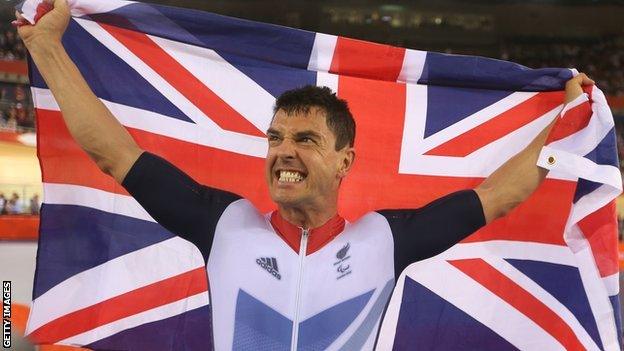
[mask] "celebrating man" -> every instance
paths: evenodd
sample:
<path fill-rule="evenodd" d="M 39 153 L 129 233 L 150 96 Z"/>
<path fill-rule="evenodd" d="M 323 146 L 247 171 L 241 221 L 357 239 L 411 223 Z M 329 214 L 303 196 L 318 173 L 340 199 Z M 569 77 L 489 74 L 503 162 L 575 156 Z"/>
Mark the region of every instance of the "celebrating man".
<path fill-rule="evenodd" d="M 355 123 L 347 104 L 327 88 L 307 86 L 285 92 L 276 100 L 273 118 L 267 133 L 268 145 L 265 172 L 270 194 L 278 209 L 273 213 L 261 214 L 247 201 L 232 193 L 200 185 L 183 172 L 162 158 L 141 149 L 123 127 L 93 93 L 65 51 L 60 40 L 70 19 L 66 0 L 56 0 L 53 9 L 31 27 L 18 13 L 19 31 L 31 55 L 62 111 L 65 122 L 73 137 L 102 170 L 114 178 L 164 227 L 195 244 L 208 262 L 215 349 L 325 349 L 331 345 L 349 350 L 372 349 L 383 311 L 398 275 L 408 264 L 440 253 L 488 223 L 506 214 L 523 201 L 539 186 L 547 172 L 535 164 L 550 128 L 543 130 L 529 146 L 502 166 L 476 188 L 450 194 L 420 209 L 408 210 L 383 210 L 369 213 L 353 223 L 347 223 L 337 212 L 338 191 L 342 180 L 347 176 L 356 158 L 354 146 Z M 582 85 L 594 83 L 582 73 L 566 84 L 566 104 L 582 94 Z"/>

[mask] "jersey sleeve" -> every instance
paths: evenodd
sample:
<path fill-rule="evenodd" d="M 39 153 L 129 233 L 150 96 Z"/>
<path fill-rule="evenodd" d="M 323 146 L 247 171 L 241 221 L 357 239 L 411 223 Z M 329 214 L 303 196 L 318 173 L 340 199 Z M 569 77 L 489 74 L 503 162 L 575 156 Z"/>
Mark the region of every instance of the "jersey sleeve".
<path fill-rule="evenodd" d="M 419 209 L 397 210 L 383 210 L 378 212 L 386 218 L 390 226 L 394 240 L 395 258 L 395 271 L 398 275 L 411 263 L 434 256 L 446 250 L 485 225 L 485 219 L 481 202 L 478 196 L 474 190 L 465 190 L 450 194 L 434 201 Z"/>
<path fill-rule="evenodd" d="M 133 165 L 122 183 L 124 187 L 155 220 L 169 231 L 191 242 L 197 246 L 206 261 L 210 251 L 217 222 L 229 204 L 239 199 L 239 195 L 201 185 L 177 167 L 165 160 L 151 153 L 144 152 Z"/>

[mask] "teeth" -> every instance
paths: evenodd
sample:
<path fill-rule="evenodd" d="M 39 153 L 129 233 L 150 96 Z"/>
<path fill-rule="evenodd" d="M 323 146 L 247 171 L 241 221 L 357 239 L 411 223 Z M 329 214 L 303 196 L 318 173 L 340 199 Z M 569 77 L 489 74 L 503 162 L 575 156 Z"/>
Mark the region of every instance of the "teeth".
<path fill-rule="evenodd" d="M 279 181 L 284 182 L 298 182 L 302 180 L 303 180 L 303 176 L 301 173 L 294 171 L 280 171 L 279 180 Z"/>

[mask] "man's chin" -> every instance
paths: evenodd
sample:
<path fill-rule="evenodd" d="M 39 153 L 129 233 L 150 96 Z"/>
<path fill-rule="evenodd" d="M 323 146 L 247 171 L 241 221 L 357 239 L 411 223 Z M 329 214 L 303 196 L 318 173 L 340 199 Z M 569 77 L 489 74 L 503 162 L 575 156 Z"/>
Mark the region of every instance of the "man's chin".
<path fill-rule="evenodd" d="M 287 194 L 279 193 L 280 192 L 271 194 L 272 199 L 278 206 L 283 207 L 290 207 L 295 206 L 302 203 L 304 200 L 302 196 L 295 194 Z"/>

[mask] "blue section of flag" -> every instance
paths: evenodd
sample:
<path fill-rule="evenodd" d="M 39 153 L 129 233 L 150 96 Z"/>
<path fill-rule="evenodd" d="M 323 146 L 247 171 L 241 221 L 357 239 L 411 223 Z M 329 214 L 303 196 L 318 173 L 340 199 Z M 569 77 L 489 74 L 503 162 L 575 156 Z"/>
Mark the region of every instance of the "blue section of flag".
<path fill-rule="evenodd" d="M 126 63 L 95 39 L 72 19 L 63 39 L 63 43 L 67 51 L 91 88 L 98 97 L 113 102 L 141 109 L 155 112 L 166 116 L 193 123 L 190 119 L 168 100 L 144 78 Z M 41 88 L 47 88 L 38 70 L 30 70 L 31 86 Z M 30 65 L 31 69 L 34 65 Z"/>
<path fill-rule="evenodd" d="M 393 350 L 479 350 L 518 350 L 514 346 L 499 335 L 450 303 L 417 282 L 406 276 L 403 291 L 403 298 L 399 314 Z"/>
<path fill-rule="evenodd" d="M 178 42 L 199 46 L 203 46 L 201 42 L 192 34 L 176 24 L 173 20 L 164 15 L 159 9 L 168 8 L 164 6 L 158 6 L 150 4 L 135 2 L 118 8 L 109 12 L 97 14 L 91 14 L 87 17 L 98 22 L 113 25 L 117 27 L 133 30 L 148 34 L 154 36 L 169 39 Z M 205 13 L 198 11 L 186 9 L 187 15 L 201 20 Z"/>
<path fill-rule="evenodd" d="M 207 47 L 213 49 L 226 60 L 261 86 L 272 95 L 276 97 L 284 91 L 292 88 L 310 84 L 315 84 L 316 76 L 315 72 L 308 72 L 307 68 L 315 37 L 315 33 L 301 30 L 243 20 L 219 15 L 202 13 L 202 17 L 198 21 L 192 12 L 175 8 L 156 6 L 160 11 L 190 33 Z"/>
<path fill-rule="evenodd" d="M 615 127 L 613 127 L 595 148 L 587 154 L 584 157 L 600 165 L 611 165 L 615 167 L 619 167 L 619 163 L 618 159 L 616 142 Z"/>
<path fill-rule="evenodd" d="M 622 337 L 623 332 L 622 325 L 622 320 L 621 309 L 620 296 L 618 295 L 614 295 L 609 297 L 610 302 L 613 308 L 615 318 L 616 326 L 616 330 L 618 334 L 620 337 L 618 337 L 618 341 L 620 346 L 620 349 L 622 349 L 622 340 L 621 335 Z"/>
<path fill-rule="evenodd" d="M 173 237 L 171 233 L 167 231 L 159 224 L 81 206 L 43 204 L 41 212 L 40 234 L 37 258 L 38 262 L 47 263 L 38 265 L 33 290 L 33 299 L 37 298 L 51 288 L 74 275 L 120 256 Z"/>
<path fill-rule="evenodd" d="M 103 16 L 97 15 L 97 20 L 173 40 L 212 49 L 246 75 L 252 79 L 275 97 L 284 91 L 292 88 L 315 83 L 316 74 L 307 70 L 310 54 L 314 43 L 315 33 L 255 22 L 190 10 L 157 5 L 135 4 L 123 7 Z"/>
<path fill-rule="evenodd" d="M 287 318 L 244 291 L 239 289 L 236 305 L 234 336 L 232 349 L 236 351 L 268 350 L 273 350 L 278 351 L 282 350 L 286 351 L 290 350 L 291 337 L 292 333 L 292 321 Z"/>
<path fill-rule="evenodd" d="M 351 324 L 364 308 L 373 294 L 373 290 L 336 305 L 319 313 L 300 323 L 297 349 L 305 351 L 320 350 L 324 350 L 332 344 L 346 329 Z"/>
<path fill-rule="evenodd" d="M 538 284 L 565 306 L 572 312 L 583 327 L 602 350 L 602 344 L 599 332 L 588 300 L 586 295 L 578 268 L 564 265 L 528 260 L 507 259 L 505 260 Z"/>
<path fill-rule="evenodd" d="M 87 348 L 95 350 L 120 350 L 119 345 L 124 345 L 123 350 L 146 350 L 157 351 L 174 350 L 185 351 L 192 350 L 196 351 L 213 349 L 212 335 L 206 327 L 211 325 L 211 312 L 209 306 L 204 306 L 185 313 L 128 329 L 85 346 Z"/>
<path fill-rule="evenodd" d="M 569 69 L 553 68 L 531 69 L 515 63 L 488 58 L 472 56 L 453 55 L 431 52 L 427 52 L 426 62 L 419 83 L 421 84 L 463 87 L 471 87 L 483 89 L 523 91 L 542 91 L 563 90 L 565 83 L 572 77 L 572 73 Z"/>
<path fill-rule="evenodd" d="M 427 86 L 427 115 L 425 129 L 425 138 L 454 124 L 511 94 L 513 92 L 507 91 L 488 90 L 465 88 L 455 88 L 439 86 Z"/>
<path fill-rule="evenodd" d="M 267 62 L 298 68 L 307 69 L 308 64 L 314 41 L 315 33 L 301 30 L 218 15 L 210 13 L 201 12 L 178 8 L 154 5 L 159 11 L 202 42 L 204 46 L 213 49 L 222 55 L 232 55 L 249 57 Z"/>
<path fill-rule="evenodd" d="M 215 50 L 218 54 L 258 84 L 275 97 L 290 89 L 316 83 L 316 73 L 306 70 L 314 41 L 315 33 L 262 23 L 252 22 L 234 18 L 185 9 L 179 9 L 165 6 L 134 3 L 105 14 L 89 15 L 92 19 L 124 28 L 135 30 L 156 36 Z M 242 35 L 232 35 L 237 31 Z"/>
<path fill-rule="evenodd" d="M 610 165 L 619 168 L 619 163 L 616 144 L 615 128 L 612 128 L 596 147 L 586 155 L 584 157 L 599 165 Z M 602 184 L 583 179 L 579 179 L 576 188 L 573 201 L 575 203 L 584 196 L 592 192 L 601 186 Z"/>
<path fill-rule="evenodd" d="M 581 198 L 586 195 L 592 192 L 602 185 L 602 184 L 590 181 L 583 179 L 578 179 L 578 180 L 573 200 L 574 204 L 575 203 Z"/>
<path fill-rule="evenodd" d="M 276 98 L 284 92 L 288 90 L 308 85 L 316 85 L 316 72 L 294 68 L 258 60 L 243 56 L 224 54 L 223 56 L 227 61 L 256 82 L 259 85 Z"/>

